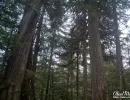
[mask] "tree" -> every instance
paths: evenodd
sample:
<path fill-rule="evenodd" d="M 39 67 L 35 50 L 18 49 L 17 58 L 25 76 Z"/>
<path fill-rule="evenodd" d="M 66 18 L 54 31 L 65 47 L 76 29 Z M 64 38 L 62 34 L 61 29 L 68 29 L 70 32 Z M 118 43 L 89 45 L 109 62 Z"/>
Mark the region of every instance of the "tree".
<path fill-rule="evenodd" d="M 43 6 L 41 13 L 40 18 L 39 16 L 38 23 L 37 30 L 36 30 L 34 38 L 33 37 L 30 49 L 27 63 L 26 68 L 26 70 L 23 83 L 21 84 L 23 84 L 22 89 L 23 90 L 21 94 L 21 99 L 28 100 L 29 100 L 30 97 L 32 100 L 36 100 L 35 95 L 35 80 L 36 66 L 38 59 L 37 61 L 38 54 L 40 50 L 40 42 L 41 38 L 40 37 L 42 24 L 43 20 L 44 12 L 44 8 Z M 36 42 L 34 43 L 34 42 L 36 38 Z M 34 49 L 33 47 L 33 43 L 34 45 Z M 33 53 L 33 48 L 34 50 L 34 51 Z"/>
<path fill-rule="evenodd" d="M 114 23 L 114 29 L 116 44 L 116 61 L 117 71 L 117 75 L 120 85 L 119 83 L 119 88 L 117 89 L 122 90 L 126 89 L 125 88 L 125 82 L 123 72 L 123 66 L 121 52 L 120 40 L 118 28 L 117 12 L 117 1 L 115 0 L 113 2 L 113 13 L 114 17 L 113 15 Z"/>
<path fill-rule="evenodd" d="M 20 99 L 19 95 L 20 96 L 21 85 L 23 80 L 26 67 L 26 64 L 28 56 L 31 43 L 32 39 L 32 38 L 34 34 L 33 32 L 36 26 L 38 16 L 39 16 L 38 12 L 40 11 L 41 5 L 42 4 L 40 0 L 38 1 L 35 0 L 29 3 L 31 3 L 30 7 L 33 9 L 26 9 L 25 13 L 20 24 L 20 27 L 19 32 L 21 33 L 22 37 L 23 38 L 19 37 L 20 41 L 19 40 L 20 45 L 18 45 L 16 53 L 17 53 L 13 63 L 13 65 L 11 69 L 10 74 L 7 79 L 6 81 L 7 83 L 6 82 L 6 87 L 3 92 L 3 94 L 5 93 L 7 94 L 3 96 L 3 100 L 18 100 Z"/>
<path fill-rule="evenodd" d="M 88 37 L 88 33 L 86 31 L 86 27 L 87 29 L 86 24 L 87 26 L 86 19 L 86 15 L 84 12 L 84 17 L 85 23 L 83 24 L 85 24 L 83 28 L 84 29 L 83 33 L 85 36 L 84 35 L 82 43 L 83 47 L 83 51 L 81 52 L 83 52 L 82 57 L 83 55 L 83 96 L 84 100 L 88 100 L 87 97 L 88 93 L 87 89 L 88 91 L 87 82 L 87 56 L 86 58 L 87 54 L 87 45 L 86 40 Z"/>
<path fill-rule="evenodd" d="M 98 13 L 97 12 L 95 9 L 92 9 L 96 6 L 97 8 L 97 5 L 96 0 L 94 2 L 94 0 L 91 2 L 90 0 L 91 4 L 90 2 L 91 7 L 93 7 L 91 10 L 90 8 L 88 14 L 89 20 L 88 18 L 89 23 L 88 25 L 89 29 L 87 30 L 89 30 L 89 34 L 90 56 L 91 69 L 92 73 L 92 100 L 108 100 L 107 91 L 106 83 L 105 78 L 104 67 L 102 55 L 101 48 L 100 40 L 99 31 Z"/>
<path fill-rule="evenodd" d="M 130 79 L 129 76 L 130 75 L 128 66 L 130 65 L 129 44 L 129 34 L 125 36 L 125 33 L 122 38 L 119 34 L 123 34 L 119 26 L 127 23 L 129 17 L 126 10 L 130 11 L 129 10 L 130 0 L 97 0 L 38 0 L 5 0 L 3 5 L 1 7 L 0 18 L 0 96 L 2 100 L 42 100 L 44 99 L 51 100 L 107 100 L 109 99 L 113 100 L 113 91 L 117 90 L 121 90 L 122 86 L 118 86 L 119 80 L 122 85 L 126 81 L 125 86 L 125 90 L 129 90 Z M 116 55 L 123 60 L 122 63 L 123 75 L 121 69 L 117 70 L 116 66 L 116 62 L 122 60 L 116 58 Z M 116 69 L 119 73 L 119 77 L 117 77 Z M 116 54 L 116 47 L 118 47 L 117 52 L 119 54 Z M 123 66 L 125 67 L 123 70 Z M 127 25 L 124 26 L 128 27 Z"/>

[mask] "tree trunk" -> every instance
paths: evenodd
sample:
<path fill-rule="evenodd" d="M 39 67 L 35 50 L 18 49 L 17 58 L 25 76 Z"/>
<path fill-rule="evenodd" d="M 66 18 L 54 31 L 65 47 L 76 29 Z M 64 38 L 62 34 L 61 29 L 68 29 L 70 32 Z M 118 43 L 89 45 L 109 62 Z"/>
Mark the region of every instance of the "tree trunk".
<path fill-rule="evenodd" d="M 82 34 L 83 37 L 82 36 L 83 39 L 82 43 L 83 47 L 82 55 L 83 57 L 83 100 L 87 100 L 88 91 L 87 90 L 87 56 L 86 58 L 87 54 L 87 44 L 86 39 L 88 39 L 88 34 L 87 29 L 88 29 L 86 20 L 87 21 L 89 20 L 87 19 L 86 18 L 86 11 L 83 12 L 84 17 L 83 30 L 82 29 L 83 33 L 83 36 Z"/>
<path fill-rule="evenodd" d="M 37 59 L 39 51 L 40 51 L 40 36 L 42 25 L 44 12 L 44 8 L 43 7 L 42 13 L 39 20 L 38 25 L 38 27 L 36 33 L 37 38 L 36 39 L 35 48 L 33 58 L 33 68 L 32 70 L 35 74 L 36 71 L 36 66 L 38 59 Z M 33 76 L 31 80 L 31 88 L 32 92 L 33 100 L 36 100 L 35 95 L 35 75 L 34 73 Z"/>
<path fill-rule="evenodd" d="M 53 44 L 54 40 L 54 36 L 51 44 L 51 53 L 49 63 L 49 67 L 48 65 L 49 69 L 48 67 L 48 73 L 47 82 L 45 94 L 45 100 L 49 100 L 49 89 L 50 85 L 51 73 L 52 59 L 53 55 L 54 43 Z"/>
<path fill-rule="evenodd" d="M 73 83 L 74 85 L 73 80 L 73 68 L 71 68 L 71 77 L 70 81 L 71 79 L 70 84 L 70 100 L 73 100 Z"/>
<path fill-rule="evenodd" d="M 77 48 L 77 62 L 76 75 L 76 94 L 77 100 L 79 100 L 79 48 Z M 79 46 L 79 45 L 78 44 L 78 46 Z"/>
<path fill-rule="evenodd" d="M 44 89 L 46 84 L 45 83 L 47 82 L 43 81 L 45 82 L 42 82 L 42 86 L 40 96 L 39 95 L 40 99 L 40 100 L 44 100 L 45 96 L 46 95 L 43 95 L 45 91 L 45 89 Z M 47 60 L 45 60 L 45 66 L 46 66 L 43 72 L 43 80 L 44 78 L 45 73 L 47 73 Z M 46 58 L 44 59 L 47 59 L 47 55 Z"/>
<path fill-rule="evenodd" d="M 50 89 L 51 91 L 51 99 L 49 100 L 54 100 L 54 88 L 53 90 L 54 86 L 54 71 L 52 67 L 51 79 Z"/>
<path fill-rule="evenodd" d="M 23 83 L 23 88 L 22 86 L 23 92 L 21 96 L 21 99 L 24 100 L 31 100 L 29 99 L 34 100 L 36 100 L 35 95 L 35 75 L 36 69 L 37 59 L 38 53 L 40 49 L 40 36 L 41 28 L 43 20 L 43 13 L 44 15 L 43 11 L 39 19 L 38 26 L 36 33 L 36 40 L 34 48 L 34 56 L 33 53 L 32 49 L 33 47 L 33 41 L 35 40 L 32 40 L 32 44 L 30 48 L 30 51 L 27 64 L 26 67 L 27 65 L 26 69 L 27 69 L 29 73 L 26 72 L 25 77 Z M 27 74 L 31 73 L 30 72 L 32 73 L 31 78 L 29 78 Z"/>
<path fill-rule="evenodd" d="M 39 19 L 38 25 L 36 33 L 36 40 L 34 53 L 33 60 L 34 71 L 36 69 L 36 65 L 38 60 L 37 59 L 38 54 L 40 50 L 40 36 L 42 25 L 44 13 L 44 7 L 41 14 L 41 15 Z"/>
<path fill-rule="evenodd" d="M 119 90 L 121 91 L 125 89 L 125 82 L 123 72 L 123 66 L 121 52 L 120 40 L 118 28 L 118 23 L 117 19 L 118 21 L 117 16 L 117 9 L 116 11 L 117 7 L 116 9 L 117 5 L 116 2 L 117 4 L 117 0 L 113 0 L 113 11 L 114 15 L 113 13 L 114 17 L 113 15 L 114 19 L 114 31 L 116 42 L 116 59 L 117 73 L 118 83 L 120 83 L 118 87 Z"/>
<path fill-rule="evenodd" d="M 69 90 L 70 78 L 70 69 L 68 65 L 68 67 L 67 70 L 68 68 L 67 73 L 67 80 L 66 84 L 67 88 L 67 95 L 66 99 L 69 100 Z"/>
<path fill-rule="evenodd" d="M 74 95 L 73 94 L 74 88 L 73 90 L 73 86 L 74 82 L 73 84 L 74 79 L 73 75 L 74 77 L 73 68 L 73 54 L 71 54 L 71 57 L 72 63 L 70 67 L 71 67 L 70 70 L 70 100 L 73 100 Z"/>
<path fill-rule="evenodd" d="M 88 93 L 87 88 L 87 58 L 86 60 L 87 53 L 86 44 L 87 46 L 86 41 L 86 37 L 83 37 L 83 100 L 87 100 L 87 93 L 88 95 L 87 91 Z"/>
<path fill-rule="evenodd" d="M 40 95 L 40 100 L 43 100 L 43 95 L 44 91 L 43 87 L 42 87 Z"/>
<path fill-rule="evenodd" d="M 90 53 L 90 61 L 91 65 L 92 77 L 92 100 L 108 100 L 108 98 L 106 86 L 105 76 L 104 69 L 103 59 L 101 51 L 100 37 L 99 34 L 99 25 L 97 13 L 94 12 L 97 12 L 89 9 L 89 16 L 88 14 L 89 20 L 88 18 L 89 22 L 88 27 L 89 33 Z M 95 6 L 94 2 L 92 2 L 91 5 L 93 7 Z M 96 0 L 95 0 L 95 4 L 96 2 Z"/>
<path fill-rule="evenodd" d="M 22 82 L 21 95 L 21 100 L 30 100 L 31 99 L 32 100 L 32 96 L 34 95 L 32 95 L 31 84 L 30 86 L 31 82 L 32 74 L 33 74 L 32 69 L 33 65 L 32 64 L 32 54 L 33 40 L 30 47 L 30 49 L 29 54 L 26 66 L 26 71 L 24 77 L 23 84 Z"/>
<path fill-rule="evenodd" d="M 16 54 L 17 54 L 15 59 L 13 63 L 12 69 L 11 69 L 9 77 L 7 78 L 7 82 L 8 88 L 7 88 L 2 92 L 5 93 L 6 91 L 6 97 L 3 97 L 2 100 L 20 100 L 21 85 L 23 81 L 24 77 L 24 75 L 26 67 L 27 60 L 28 56 L 31 43 L 33 35 L 34 32 L 33 32 L 36 26 L 37 21 L 39 13 L 41 6 L 41 1 L 39 0 L 33 0 L 30 5 L 31 9 L 28 9 L 28 10 L 24 16 L 20 25 L 20 30 L 19 31 L 22 37 L 23 38 L 19 37 L 21 38 L 19 42 L 20 43 L 17 48 L 18 48 L 16 52 Z"/>

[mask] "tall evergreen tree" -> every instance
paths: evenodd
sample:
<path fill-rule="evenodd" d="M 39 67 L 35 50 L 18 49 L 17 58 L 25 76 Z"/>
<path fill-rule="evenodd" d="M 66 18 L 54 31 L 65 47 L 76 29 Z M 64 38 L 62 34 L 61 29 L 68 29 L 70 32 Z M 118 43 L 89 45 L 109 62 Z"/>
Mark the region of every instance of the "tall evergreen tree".
<path fill-rule="evenodd" d="M 20 42 L 20 46 L 17 47 L 16 52 L 17 53 L 15 59 L 14 57 L 14 62 L 12 62 L 12 68 L 11 68 L 9 76 L 7 78 L 4 91 L 3 92 L 3 97 L 2 95 L 3 100 L 19 100 L 20 98 L 21 85 L 23 80 L 26 67 L 25 68 L 28 56 L 31 43 L 33 35 L 34 35 L 34 32 L 33 32 L 36 26 L 38 17 L 39 16 L 38 12 L 39 13 L 41 7 L 41 3 L 42 4 L 40 0 L 39 1 L 35 1 L 35 0 L 29 3 L 32 5 L 30 5 L 31 9 L 28 8 L 24 13 L 24 15 L 20 24 L 20 27 L 19 32 L 21 33 L 22 37 L 22 39 L 20 36 L 19 40 L 20 38 L 19 44 Z"/>
<path fill-rule="evenodd" d="M 95 7 L 97 7 L 97 1 L 95 0 L 91 1 L 88 1 L 91 3 L 89 3 L 92 8 L 89 8 L 88 17 L 89 17 L 88 21 L 89 19 L 89 25 L 88 23 L 89 30 L 88 28 L 89 32 L 89 36 L 90 50 L 90 59 L 92 75 L 92 100 L 108 100 L 107 87 L 106 83 L 105 78 L 104 66 L 103 61 L 101 49 L 100 39 L 99 30 L 99 23 L 98 14 Z M 94 27 L 94 31 L 93 29 Z"/>

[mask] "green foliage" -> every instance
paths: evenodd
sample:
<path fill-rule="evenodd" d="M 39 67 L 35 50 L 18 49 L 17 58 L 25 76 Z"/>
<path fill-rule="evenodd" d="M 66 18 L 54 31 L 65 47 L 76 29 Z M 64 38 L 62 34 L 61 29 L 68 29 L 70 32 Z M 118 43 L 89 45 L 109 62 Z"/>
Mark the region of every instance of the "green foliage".
<path fill-rule="evenodd" d="M 117 90 L 118 86 L 118 82 L 116 74 L 117 74 L 115 60 L 116 62 L 115 47 L 115 43 L 113 22 L 113 0 L 100 0 L 96 2 L 90 2 L 83 0 L 44 0 L 43 5 L 44 9 L 43 24 L 41 30 L 40 41 L 39 46 L 40 44 L 40 50 L 38 56 L 38 61 L 36 69 L 35 78 L 36 100 L 40 100 L 40 99 L 44 100 L 45 96 L 48 95 L 50 100 L 76 100 L 76 73 L 77 75 L 76 69 L 77 65 L 76 61 L 77 57 L 76 53 L 79 52 L 79 59 L 78 57 L 79 63 L 79 100 L 83 100 L 83 67 L 82 63 L 83 57 L 82 58 L 83 48 L 83 38 L 86 37 L 87 50 L 88 73 L 87 72 L 88 83 L 87 81 L 88 87 L 88 100 L 91 100 L 91 72 L 89 52 L 89 46 L 88 39 L 89 41 L 88 32 L 88 10 L 93 14 L 99 18 L 99 30 L 101 42 L 103 56 L 105 63 L 105 72 L 108 89 L 110 100 L 113 100 L 112 95 L 113 91 Z M 29 0 L 5 0 L 5 6 L 1 8 L 0 13 L 0 51 L 3 51 L 2 55 L 0 55 L 0 66 L 6 66 L 10 56 L 12 53 L 12 49 L 21 44 L 20 38 L 22 38 L 22 33 L 18 33 L 19 24 L 23 13 L 23 8 L 28 5 Z M 130 91 L 130 69 L 128 68 L 130 65 L 130 56 L 129 52 L 130 48 L 129 49 L 130 36 L 125 36 L 127 37 L 121 39 L 122 47 L 122 51 L 127 54 L 123 54 L 123 58 L 124 66 L 124 74 L 126 86 L 126 90 Z M 118 22 L 122 21 L 125 25 L 129 17 L 126 13 L 130 6 L 129 0 L 118 0 L 117 2 Z M 47 78 L 49 75 L 49 69 L 51 50 L 53 47 L 53 52 L 50 75 L 49 86 L 49 93 L 47 94 L 45 93 L 47 88 Z M 34 45 L 33 47 L 32 52 L 34 53 Z M 35 35 L 34 37 L 34 44 L 35 46 Z M 3 69 L 0 73 L 4 74 L 3 73 Z M 118 31 L 122 34 L 120 30 Z"/>

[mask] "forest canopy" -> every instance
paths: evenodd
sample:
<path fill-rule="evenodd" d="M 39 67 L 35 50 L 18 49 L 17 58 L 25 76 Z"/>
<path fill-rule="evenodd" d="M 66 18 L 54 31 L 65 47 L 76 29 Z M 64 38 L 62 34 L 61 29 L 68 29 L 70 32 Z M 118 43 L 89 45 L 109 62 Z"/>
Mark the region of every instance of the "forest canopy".
<path fill-rule="evenodd" d="M 115 100 L 116 97 L 119 100 L 124 100 L 121 98 L 125 98 L 126 100 L 130 100 L 130 32 L 130 0 L 0 0 L 0 100 Z"/>

